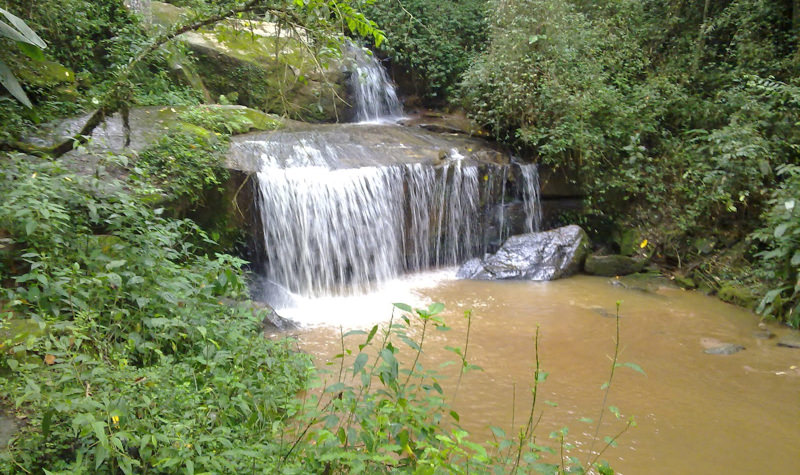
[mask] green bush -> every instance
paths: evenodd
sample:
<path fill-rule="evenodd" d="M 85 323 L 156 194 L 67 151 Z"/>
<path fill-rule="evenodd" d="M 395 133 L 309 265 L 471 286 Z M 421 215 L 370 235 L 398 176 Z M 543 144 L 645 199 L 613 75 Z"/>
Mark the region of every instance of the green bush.
<path fill-rule="evenodd" d="M 26 413 L 29 421 L 8 451 L 0 454 L 0 472 L 47 470 L 52 473 L 113 473 L 196 471 L 238 472 L 256 466 L 265 471 L 274 466 L 270 453 L 279 451 L 283 420 L 295 411 L 295 393 L 304 387 L 309 368 L 309 359 L 295 352 L 289 342 L 273 342 L 263 339 L 259 314 L 223 303 L 247 296 L 241 270 L 242 261 L 227 255 L 205 256 L 191 243 L 206 236 L 191 222 L 166 219 L 146 205 L 134 186 L 132 194 L 121 183 L 70 174 L 53 163 L 27 157 L 3 159 L 0 190 L 6 198 L 0 206 L 0 227 L 13 245 L 2 254 L 3 288 L 0 322 L 10 318 L 32 318 L 48 328 L 45 334 L 0 352 L 2 402 Z"/>
<path fill-rule="evenodd" d="M 764 226 L 753 233 L 753 237 L 765 245 L 766 249 L 757 255 L 766 273 L 767 281 L 773 285 L 772 289 L 766 292 L 758 308 L 759 313 L 783 319 L 795 327 L 800 327 L 800 166 L 788 164 L 779 167 L 778 174 L 783 180 L 773 193 L 764 216 Z"/>
<path fill-rule="evenodd" d="M 375 2 L 365 10 L 366 15 L 384 29 L 388 39 L 377 48 L 390 57 L 391 61 L 409 74 L 416 93 L 438 104 L 451 100 L 461 76 L 468 67 L 473 56 L 484 48 L 486 40 L 486 2 L 475 0 L 461 1 L 411 0 L 400 2 Z"/>

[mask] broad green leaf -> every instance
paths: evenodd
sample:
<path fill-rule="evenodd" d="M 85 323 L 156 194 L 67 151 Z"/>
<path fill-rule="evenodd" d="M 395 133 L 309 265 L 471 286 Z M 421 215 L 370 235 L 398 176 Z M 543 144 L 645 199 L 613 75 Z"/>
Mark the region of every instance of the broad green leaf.
<path fill-rule="evenodd" d="M 365 366 L 368 360 L 368 355 L 365 353 L 360 353 L 356 358 L 353 367 L 353 375 L 354 375 L 361 371 Z"/>
<path fill-rule="evenodd" d="M 490 426 L 490 429 L 496 438 L 497 437 L 499 439 L 503 439 L 507 436 L 506 435 L 505 431 L 501 428 L 496 426 Z"/>
<path fill-rule="evenodd" d="M 397 308 L 404 311 L 408 312 L 412 312 L 414 310 L 410 306 L 404 303 L 394 303 L 393 305 Z"/>
<path fill-rule="evenodd" d="M 4 15 L 6 18 L 21 35 L 23 39 L 17 41 L 23 41 L 34 45 L 43 49 L 47 47 L 47 45 L 24 21 L 3 8 L 0 8 L 0 13 Z M 8 26 L 8 25 L 0 21 L 4 25 Z"/>
<path fill-rule="evenodd" d="M 350 336 L 357 335 L 363 335 L 367 334 L 365 331 L 361 330 L 352 330 L 343 334 L 342 338 L 346 338 Z"/>
<path fill-rule="evenodd" d="M 439 302 L 435 302 L 430 305 L 428 309 L 428 312 L 430 316 L 436 315 L 444 310 L 445 306 L 443 303 Z"/>
<path fill-rule="evenodd" d="M 631 362 L 627 362 L 625 363 L 618 363 L 614 366 L 619 367 L 627 367 L 632 369 L 642 374 L 646 374 L 641 367 L 637 364 Z"/>

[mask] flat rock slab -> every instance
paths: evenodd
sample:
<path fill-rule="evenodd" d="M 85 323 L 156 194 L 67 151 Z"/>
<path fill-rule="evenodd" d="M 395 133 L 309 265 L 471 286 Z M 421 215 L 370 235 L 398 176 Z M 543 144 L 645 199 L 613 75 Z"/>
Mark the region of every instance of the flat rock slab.
<path fill-rule="evenodd" d="M 623 276 L 640 272 L 647 261 L 643 260 L 621 255 L 591 255 L 586 258 L 584 272 L 594 275 L 614 277 L 612 276 Z"/>

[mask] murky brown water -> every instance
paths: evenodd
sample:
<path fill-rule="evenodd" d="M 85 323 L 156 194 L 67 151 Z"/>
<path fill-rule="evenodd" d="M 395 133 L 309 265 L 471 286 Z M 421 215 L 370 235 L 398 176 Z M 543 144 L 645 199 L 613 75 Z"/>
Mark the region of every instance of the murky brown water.
<path fill-rule="evenodd" d="M 607 403 L 618 407 L 624 416 L 635 416 L 638 425 L 620 438 L 619 445 L 603 455 L 622 474 L 800 474 L 800 350 L 776 347 L 776 339 L 756 340 L 757 316 L 701 294 L 663 287 L 649 292 L 610 285 L 608 279 L 581 276 L 554 282 L 486 282 L 446 280 L 417 292 L 423 299 L 446 303 L 445 318 L 453 331 L 433 332 L 426 349 L 428 363 L 453 359 L 453 354 L 443 349 L 445 345 L 462 346 L 466 331 L 465 310 L 474 310 L 468 359 L 485 370 L 465 374 L 455 404 L 464 427 L 472 433 L 472 440 L 490 439 L 489 424 L 510 429 L 514 413 L 518 428 L 529 409 L 536 326 L 540 327 L 540 360 L 549 377 L 540 388 L 540 399 L 555 402 L 559 406 L 537 405 L 544 413 L 538 434 L 545 439 L 551 431 L 568 425 L 570 441 L 579 446 L 572 453 L 584 461 L 596 424 L 578 421 L 582 416 L 597 420 L 603 398 L 602 383 L 607 380 L 614 348 L 615 303 L 621 300 L 621 362 L 634 362 L 644 369 L 646 376 L 627 368 L 617 368 Z M 300 333 L 301 347 L 319 356 L 320 362 L 338 352 L 338 329 L 318 327 Z M 729 356 L 705 354 L 701 340 L 709 338 L 743 345 L 747 349 Z M 625 425 L 607 412 L 599 435 L 611 435 Z M 789 330 L 772 325 L 770 329 L 779 337 Z M 336 322 L 335 311 L 329 310 L 329 321 Z"/>

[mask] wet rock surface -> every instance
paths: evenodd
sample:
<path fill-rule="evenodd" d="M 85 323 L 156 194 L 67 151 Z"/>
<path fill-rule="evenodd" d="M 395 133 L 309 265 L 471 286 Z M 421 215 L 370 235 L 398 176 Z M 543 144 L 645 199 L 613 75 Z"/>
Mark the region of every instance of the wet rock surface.
<path fill-rule="evenodd" d="M 622 255 L 591 255 L 586 258 L 584 270 L 588 274 L 603 276 L 622 276 L 636 273 L 642 270 L 646 261 Z"/>
<path fill-rule="evenodd" d="M 800 349 L 800 332 L 794 331 L 781 337 L 777 344 L 779 346 L 789 348 Z"/>
<path fill-rule="evenodd" d="M 701 338 L 701 344 L 704 348 L 704 353 L 712 355 L 731 355 L 746 349 L 744 346 L 733 343 L 723 342 L 714 338 Z"/>
<path fill-rule="evenodd" d="M 444 165 L 450 163 L 461 163 L 465 165 L 480 163 L 504 164 L 509 162 L 508 156 L 484 140 L 461 135 L 436 134 L 418 128 L 389 124 L 306 124 L 292 123 L 283 130 L 247 134 L 234 137 L 227 164 L 229 168 L 250 172 L 262 171 L 264 160 L 278 160 L 282 166 L 325 166 L 339 168 L 350 168 L 412 164 Z M 326 157 L 337 157 L 335 166 Z"/>
<path fill-rule="evenodd" d="M 499 280 L 510 279 L 546 281 L 566 277 L 580 271 L 588 252 L 589 240 L 582 228 L 575 225 L 571 225 L 549 231 L 513 236 L 507 240 L 495 254 L 487 256 L 480 260 L 470 260 L 459 269 L 457 277 L 479 280 Z"/>

